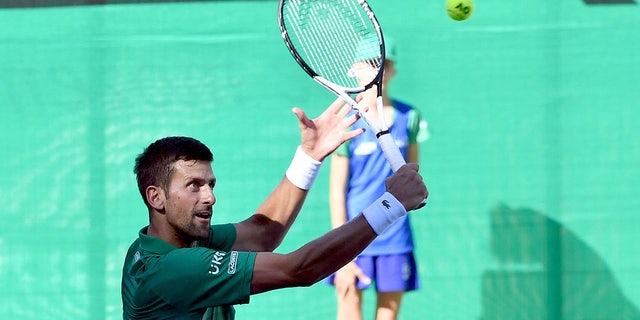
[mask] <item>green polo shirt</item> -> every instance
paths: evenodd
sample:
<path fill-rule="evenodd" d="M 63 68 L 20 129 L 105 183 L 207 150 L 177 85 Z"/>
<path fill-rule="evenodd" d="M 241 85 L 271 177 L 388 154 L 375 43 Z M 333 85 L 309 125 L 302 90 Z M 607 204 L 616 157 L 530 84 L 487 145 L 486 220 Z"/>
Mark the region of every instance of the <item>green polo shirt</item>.
<path fill-rule="evenodd" d="M 146 235 L 147 227 L 143 228 L 129 249 L 124 262 L 122 283 L 123 319 L 196 319 L 225 320 L 234 319 L 235 315 L 234 304 L 249 303 L 251 282 L 256 253 L 248 252 L 230 251 L 236 236 L 234 225 L 230 224 L 212 226 L 210 238 L 193 248 L 177 248 L 158 238 Z"/>

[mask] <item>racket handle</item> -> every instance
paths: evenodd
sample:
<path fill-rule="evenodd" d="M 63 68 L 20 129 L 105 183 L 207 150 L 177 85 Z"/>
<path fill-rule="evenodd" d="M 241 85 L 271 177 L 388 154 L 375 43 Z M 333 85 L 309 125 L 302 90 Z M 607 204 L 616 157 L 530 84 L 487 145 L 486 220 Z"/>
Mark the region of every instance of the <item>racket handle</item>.
<path fill-rule="evenodd" d="M 406 163 L 404 159 L 395 142 L 389 133 L 389 131 L 382 131 L 377 134 L 377 137 L 382 150 L 386 157 L 394 173 L 395 172 Z"/>
<path fill-rule="evenodd" d="M 377 134 L 377 137 L 382 150 L 386 157 L 394 173 L 407 162 L 405 160 L 391 136 L 388 131 L 383 131 Z M 426 205 L 426 198 L 416 208 L 412 209 L 415 210 L 420 209 Z"/>

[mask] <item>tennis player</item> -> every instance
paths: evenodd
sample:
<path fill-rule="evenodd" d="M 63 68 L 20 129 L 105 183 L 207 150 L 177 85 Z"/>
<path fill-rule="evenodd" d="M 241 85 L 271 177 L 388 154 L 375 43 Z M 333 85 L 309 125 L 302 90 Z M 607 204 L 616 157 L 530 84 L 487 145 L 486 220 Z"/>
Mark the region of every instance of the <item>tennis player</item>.
<path fill-rule="evenodd" d="M 403 294 L 420 288 L 415 258 L 412 231 L 409 216 L 399 219 L 377 238 L 354 260 L 326 280 L 330 284 L 335 285 L 337 300 L 337 320 L 362 320 L 363 291 L 375 283 L 376 297 L 376 320 L 391 320 L 397 318 Z M 330 183 L 330 210 L 332 226 L 336 228 L 357 217 L 359 213 L 373 201 L 385 192 L 385 181 L 393 172 L 377 142 L 376 136 L 371 132 L 367 132 L 340 146 L 331 158 Z M 390 133 L 407 162 L 418 163 L 419 147 L 418 143 L 426 139 L 426 123 L 416 109 L 389 96 L 388 87 L 395 74 L 396 48 L 393 39 L 385 37 L 386 60 L 384 67 L 382 95 L 383 99 L 385 116 Z M 375 88 L 365 93 L 365 98 L 361 103 L 369 105 L 368 112 L 372 119 L 380 119 L 375 103 Z M 361 82 L 369 82 L 371 76 L 362 72 L 356 75 L 364 77 Z M 361 123 L 355 123 L 354 128 L 362 128 Z"/>
<path fill-rule="evenodd" d="M 213 158 L 210 149 L 195 139 L 187 137 L 167 137 L 151 143 L 136 159 L 134 170 L 142 198 L 148 209 L 149 225 L 141 229 L 128 251 L 124 262 L 122 282 L 123 319 L 235 319 L 234 305 L 248 303 L 251 295 L 281 288 L 310 285 L 326 277 L 351 260 L 394 221 L 406 215 L 406 210 L 417 207 L 428 194 L 416 164 L 407 164 L 386 181 L 387 191 L 361 212 L 361 216 L 288 254 L 277 254 L 272 252 L 281 242 L 298 214 L 323 160 L 341 144 L 361 134 L 363 130 L 347 130 L 358 118 L 342 110 L 342 100 L 337 100 L 316 119 L 310 120 L 301 109 L 293 108 L 298 119 L 302 140 L 282 180 L 254 213 L 241 222 L 211 225 L 212 207 L 217 202 L 213 190 L 216 184 L 216 178 L 211 167 Z"/>

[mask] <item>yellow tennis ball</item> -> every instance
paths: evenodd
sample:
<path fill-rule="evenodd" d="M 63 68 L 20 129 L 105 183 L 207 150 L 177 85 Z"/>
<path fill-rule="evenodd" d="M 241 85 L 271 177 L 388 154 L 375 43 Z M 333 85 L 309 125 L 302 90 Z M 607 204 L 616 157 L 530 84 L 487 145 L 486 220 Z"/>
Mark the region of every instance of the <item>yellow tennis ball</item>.
<path fill-rule="evenodd" d="M 467 20 L 471 15 L 473 13 L 474 5 L 472 0 L 446 0 L 446 7 L 448 15 L 453 19 L 457 21 Z"/>

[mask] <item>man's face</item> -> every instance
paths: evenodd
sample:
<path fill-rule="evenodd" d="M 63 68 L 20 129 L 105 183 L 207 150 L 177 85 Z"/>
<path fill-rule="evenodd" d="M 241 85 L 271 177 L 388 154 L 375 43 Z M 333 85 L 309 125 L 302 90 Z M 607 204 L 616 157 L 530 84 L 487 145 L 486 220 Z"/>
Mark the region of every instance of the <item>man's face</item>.
<path fill-rule="evenodd" d="M 211 167 L 211 163 L 206 161 L 180 160 L 175 163 L 175 169 L 172 175 L 166 194 L 165 212 L 167 221 L 173 228 L 177 235 L 187 240 L 206 240 L 209 236 L 212 213 L 212 207 L 216 200 L 213 190 L 216 180 Z"/>

